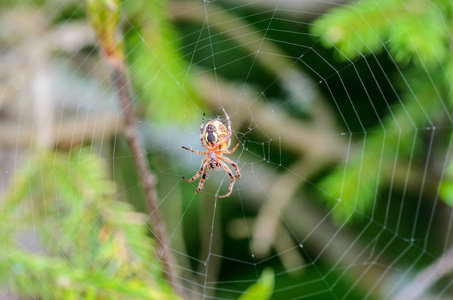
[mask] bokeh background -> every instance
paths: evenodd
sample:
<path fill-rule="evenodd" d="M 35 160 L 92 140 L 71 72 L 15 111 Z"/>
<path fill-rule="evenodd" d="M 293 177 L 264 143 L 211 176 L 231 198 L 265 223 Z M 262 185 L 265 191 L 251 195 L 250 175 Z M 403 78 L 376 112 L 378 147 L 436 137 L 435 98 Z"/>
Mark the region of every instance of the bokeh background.
<path fill-rule="evenodd" d="M 453 299 L 453 251 L 449 251 L 452 241 L 453 167 L 451 163 L 453 74 L 452 47 L 453 4 L 451 0 L 315 1 L 272 0 L 242 1 L 68 0 L 0 1 L 0 258 L 0 299 L 281 299 Z M 112 70 L 100 45 L 99 27 L 111 25 L 112 15 L 116 22 L 111 36 L 127 70 L 127 83 L 136 115 L 134 122 L 155 180 L 160 210 L 169 240 L 168 248 L 174 259 L 171 275 L 156 250 L 159 244 L 151 221 L 156 212 L 149 210 L 141 179 L 137 174 L 133 155 L 126 141 L 124 108 L 120 106 Z M 199 143 L 199 127 L 203 111 L 209 120 L 218 118 L 225 123 L 222 106 L 230 116 L 233 129 L 232 145 L 241 140 L 238 150 L 229 157 L 238 163 L 242 176 L 227 199 L 216 198 L 226 192 L 230 180 L 223 172 L 211 171 L 201 194 L 194 193 L 199 181 L 189 184 L 181 179 L 197 173 L 202 157 L 183 150 L 181 146 L 203 150 Z M 175 276 L 179 292 L 175 292 L 167 277 Z M 95 2 L 101 3 L 97 10 L 88 5 Z"/>

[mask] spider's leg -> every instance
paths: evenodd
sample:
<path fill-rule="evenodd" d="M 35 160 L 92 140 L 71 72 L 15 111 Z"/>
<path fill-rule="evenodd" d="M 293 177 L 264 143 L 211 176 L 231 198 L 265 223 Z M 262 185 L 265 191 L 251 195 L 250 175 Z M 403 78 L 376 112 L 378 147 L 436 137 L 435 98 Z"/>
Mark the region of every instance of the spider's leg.
<path fill-rule="evenodd" d="M 231 135 L 232 130 L 231 129 L 231 123 L 230 119 L 228 115 L 223 107 L 221 107 L 223 111 L 226 116 L 228 129 L 228 131 Z"/>
<path fill-rule="evenodd" d="M 197 151 L 198 150 L 193 150 L 186 147 L 182 146 L 182 148 L 191 152 L 202 155 L 206 155 L 208 153 Z"/>
<path fill-rule="evenodd" d="M 241 178 L 241 173 L 240 175 L 239 169 L 237 163 L 230 159 L 226 157 L 223 157 L 223 160 L 231 165 L 235 168 L 236 173 L 235 177 L 239 179 Z"/>
<path fill-rule="evenodd" d="M 222 153 L 231 154 L 237 149 L 240 143 L 240 140 L 238 140 L 238 142 L 233 149 L 229 150 L 222 150 Z"/>
<path fill-rule="evenodd" d="M 204 125 L 205 113 L 203 113 L 202 118 L 200 130 L 200 142 L 203 147 L 203 133 Z"/>
<path fill-rule="evenodd" d="M 208 169 L 208 162 L 207 162 L 204 164 L 204 168 L 201 180 L 200 181 L 198 187 L 196 191 L 196 193 L 199 193 L 203 187 L 204 183 L 205 182 Z"/>
<path fill-rule="evenodd" d="M 200 169 L 192 178 L 188 179 L 186 179 L 185 177 L 181 177 L 186 181 L 189 182 L 192 182 L 196 180 L 203 172 L 206 167 L 206 165 L 207 157 L 205 157 L 202 162 L 201 168 Z M 189 148 L 188 150 L 190 150 Z"/>
<path fill-rule="evenodd" d="M 229 196 L 232 192 L 233 187 L 235 182 L 235 177 L 229 168 L 224 162 L 220 162 L 221 165 L 226 172 L 227 172 L 231 179 L 232 180 L 229 186 L 228 193 L 222 196 L 218 196 L 218 198 L 224 198 Z"/>
<path fill-rule="evenodd" d="M 232 135 L 230 131 L 227 136 L 226 136 L 221 140 L 216 143 L 216 144 L 209 148 L 210 149 L 215 149 L 220 145 L 227 140 L 231 138 Z"/>

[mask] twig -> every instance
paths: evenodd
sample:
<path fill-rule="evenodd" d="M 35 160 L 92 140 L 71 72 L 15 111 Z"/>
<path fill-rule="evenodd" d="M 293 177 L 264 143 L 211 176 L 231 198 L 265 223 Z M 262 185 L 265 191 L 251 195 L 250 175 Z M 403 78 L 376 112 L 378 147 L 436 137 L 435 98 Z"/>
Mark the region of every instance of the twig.
<path fill-rule="evenodd" d="M 427 267 L 422 271 L 393 298 L 393 300 L 410 300 L 417 299 L 425 293 L 429 288 L 431 286 L 444 276 L 449 273 L 453 271 L 453 246 L 445 253 L 440 257 L 433 263 Z"/>
<path fill-rule="evenodd" d="M 168 248 L 168 239 L 165 228 L 165 224 L 162 220 L 160 212 L 158 208 L 158 196 L 156 190 L 156 178 L 150 171 L 146 157 L 146 153 L 138 137 L 138 131 L 134 122 L 136 120 L 129 94 L 129 87 L 126 78 L 126 69 L 123 63 L 112 64 L 114 68 L 112 78 L 117 91 L 124 116 L 125 135 L 130 148 L 133 154 L 135 164 L 137 168 L 139 177 L 143 183 L 149 209 L 152 216 L 150 219 L 155 232 L 154 233 L 159 242 L 157 252 L 161 259 L 165 275 L 171 285 L 176 292 L 181 295 L 176 273 L 174 269 L 173 258 Z"/>
<path fill-rule="evenodd" d="M 169 240 L 158 207 L 158 196 L 156 190 L 156 177 L 152 174 L 147 162 L 145 149 L 143 147 L 138 136 L 138 130 L 135 124 L 136 119 L 129 92 L 129 85 L 127 79 L 127 68 L 125 62 L 125 48 L 123 42 L 117 39 L 117 28 L 120 18 L 120 0 L 87 0 L 87 6 L 89 17 L 94 28 L 98 39 L 103 59 L 107 64 L 113 68 L 112 76 L 114 85 L 117 91 L 124 118 L 124 126 L 125 136 L 133 155 L 139 178 L 143 184 L 148 206 L 150 211 L 150 219 L 158 244 L 156 251 L 156 255 L 161 259 L 164 270 L 164 275 L 175 292 L 182 296 L 182 294 L 179 289 L 182 285 L 178 284 L 178 278 L 174 269 L 173 257 L 169 251 Z"/>

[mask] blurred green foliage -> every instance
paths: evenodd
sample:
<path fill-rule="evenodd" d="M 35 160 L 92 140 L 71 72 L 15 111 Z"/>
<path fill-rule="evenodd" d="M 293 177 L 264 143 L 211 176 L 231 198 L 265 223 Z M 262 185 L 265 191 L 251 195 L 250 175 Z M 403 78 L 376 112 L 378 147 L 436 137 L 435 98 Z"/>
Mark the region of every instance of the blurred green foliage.
<path fill-rule="evenodd" d="M 2 282 L 8 281 L 16 292 L 26 297 L 31 294 L 35 297 L 65 299 L 97 299 L 106 294 L 115 299 L 173 299 L 177 298 L 165 282 L 160 279 L 160 267 L 154 257 L 153 241 L 149 236 L 149 231 L 144 223 L 145 216 L 135 212 L 130 204 L 113 199 L 114 183 L 109 177 L 105 161 L 98 155 L 93 154 L 87 147 L 67 153 L 50 151 L 34 154 L 15 175 L 11 188 L 4 197 L 4 203 L 1 212 L 5 234 L 3 248 L 4 255 L 0 256 L 0 277 Z M 21 235 L 31 234 L 36 238 L 36 244 L 30 249 L 20 243 Z"/>
<path fill-rule="evenodd" d="M 434 134 L 433 127 L 440 126 L 452 118 L 445 107 L 452 101 L 452 62 L 450 58 L 450 33 L 452 21 L 451 6 L 450 1 L 438 1 L 434 4 L 427 1 L 414 0 L 405 2 L 397 0 L 359 1 L 333 9 L 327 14 L 317 19 L 311 28 L 312 33 L 322 36 L 321 40 L 324 46 L 335 49 L 338 58 L 347 61 L 359 59 L 373 59 L 374 53 L 386 53 L 393 62 L 400 67 L 394 78 L 389 78 L 397 88 L 393 96 L 397 99 L 397 103 L 390 107 L 378 125 L 366 130 L 374 134 L 367 135 L 364 131 L 363 139 L 357 143 L 357 151 L 348 157 L 347 164 L 326 177 L 320 184 L 344 204 L 334 211 L 334 216 L 340 220 L 350 217 L 355 210 L 365 213 L 371 209 L 378 191 L 393 181 L 392 173 L 398 168 L 403 169 L 412 163 L 415 156 L 419 162 L 427 160 L 423 140 Z M 331 205 L 337 205 L 337 200 L 330 198 Z"/>
<path fill-rule="evenodd" d="M 447 167 L 444 180 L 442 184 L 440 194 L 441 198 L 451 206 L 453 206 L 453 165 L 451 162 Z"/>
<path fill-rule="evenodd" d="M 116 183 L 111 180 L 108 170 L 112 165 L 88 148 L 72 149 L 71 154 L 62 150 L 35 153 L 17 173 L 5 198 L 1 213 L 4 226 L 5 255 L 0 258 L 0 279 L 25 297 L 30 295 L 62 299 L 81 298 L 94 299 L 105 295 L 117 299 L 162 299 L 175 297 L 161 277 L 160 265 L 155 258 L 151 234 L 144 224 L 144 216 L 134 211 L 130 203 L 145 210 L 140 181 L 132 167 L 131 153 L 125 150 L 120 138 L 112 143 Z M 310 30 L 350 66 L 380 53 L 395 61 L 400 72 L 392 78 L 391 86 L 396 88 L 394 106 L 381 114 L 377 125 L 353 136 L 357 148 L 348 154 L 346 170 L 343 165 L 320 181 L 320 187 L 343 202 L 333 212 L 339 221 L 350 217 L 356 210 L 368 212 L 377 198 L 377 191 L 382 192 L 387 187 L 396 163 L 406 166 L 414 161 L 414 168 L 425 159 L 426 141 L 432 131 L 423 129 L 433 120 L 446 120 L 443 100 L 452 98 L 451 83 L 453 64 L 449 59 L 449 29 L 451 17 L 447 2 L 399 1 L 364 1 L 332 10 L 311 24 L 301 28 L 284 18 L 274 18 L 271 24 L 262 12 L 223 9 L 231 19 L 244 21 L 256 34 L 265 32 L 268 41 L 281 39 L 296 44 L 291 34 Z M 259 63 L 251 69 L 252 55 L 231 39 L 212 28 L 197 35 L 191 33 L 204 28 L 186 20 L 181 25 L 182 39 L 173 28 L 166 1 L 121 1 L 122 14 L 114 14 L 123 32 L 129 71 L 138 112 L 151 120 L 167 124 L 192 121 L 198 125 L 200 115 L 190 111 L 207 109 L 201 94 L 193 84 L 189 72 L 196 68 L 213 69 L 212 60 L 206 58 L 214 52 L 219 62 L 216 74 L 241 83 L 256 85 L 275 101 L 286 101 L 284 106 L 296 103 L 285 97 L 275 76 Z M 303 294 L 312 299 L 324 299 L 347 293 L 349 298 L 362 299 L 360 283 L 352 288 L 350 279 L 341 272 L 333 272 L 328 262 L 318 270 L 318 261 L 305 268 L 301 277 L 285 270 L 277 258 L 267 264 L 281 269 L 275 279 L 272 271 L 265 270 L 258 281 L 246 290 L 240 299 L 270 299 L 275 285 L 280 293 L 274 297 L 299 297 Z M 171 204 L 172 215 L 184 226 L 185 255 L 204 260 L 201 248 L 209 226 L 199 220 L 211 220 L 198 200 L 192 202 L 193 186 L 179 184 L 179 167 L 163 145 L 160 150 L 148 152 L 148 157 L 159 178 L 159 188 L 164 198 L 182 202 L 187 209 L 182 217 L 173 210 L 175 203 Z M 246 267 L 223 262 L 214 295 L 220 297 L 243 290 L 250 279 L 257 280 L 256 265 L 245 271 Z M 249 261 L 251 232 L 246 239 L 238 241 L 225 232 L 215 233 L 215 238 L 224 243 L 218 254 Z M 229 200 L 219 215 L 222 219 L 214 223 L 224 229 L 233 219 L 246 218 L 252 220 L 256 215 L 255 207 Z M 389 257 L 407 245 L 406 241 L 389 245 L 388 240 L 397 238 L 397 234 L 385 232 L 372 249 L 389 249 Z M 248 146 L 240 158 L 246 166 L 249 162 L 246 155 L 260 153 L 262 144 L 249 127 Z M 65 22 L 76 15 L 79 20 L 84 16 L 74 1 L 69 9 L 61 11 L 64 16 L 54 15 L 56 21 Z M 286 167 L 295 159 L 280 146 L 271 152 Z M 21 235 L 31 233 L 32 227 L 37 249 L 29 249 L 20 242 Z M 445 181 L 441 196 L 451 204 L 452 187 Z M 281 44 L 290 57 L 300 57 L 300 48 Z M 373 237 L 382 233 L 382 222 L 363 235 Z M 321 66 L 307 54 L 304 62 L 318 72 Z M 330 61 L 330 54 L 313 46 L 315 54 Z M 196 66 L 190 66 L 184 50 L 193 55 Z M 102 10 L 103 15 L 95 12 L 91 17 L 108 19 L 108 11 Z M 109 28 L 97 35 L 114 37 L 115 32 Z M 125 202 L 114 199 L 114 186 L 123 188 L 117 195 Z M 313 250 L 308 244 L 305 260 L 312 262 L 309 256 Z M 191 271 L 197 269 L 197 261 L 191 260 Z M 343 101 L 338 90 L 334 90 L 335 98 Z M 365 71 L 352 70 L 366 79 Z M 413 219 L 409 219 L 405 224 L 412 228 Z M 367 114 L 359 112 L 360 118 L 367 119 Z M 414 250 L 413 257 L 418 257 L 420 251 Z M 328 198 L 334 206 L 339 202 Z M 98 19 L 97 24 L 109 25 Z M 231 57 L 246 57 L 237 61 Z M 327 216 L 320 208 L 320 215 Z M 450 167 L 447 176 L 452 177 Z M 312 40 L 306 42 L 311 48 Z"/>
<path fill-rule="evenodd" d="M 118 44 L 116 37 L 117 26 L 120 18 L 120 0 L 87 0 L 87 5 L 88 15 L 93 27 L 96 31 L 97 39 L 101 45 L 100 48 L 104 57 L 107 59 L 122 61 L 124 58 L 124 45 L 120 41 Z"/>
<path fill-rule="evenodd" d="M 264 300 L 271 299 L 272 294 L 274 287 L 274 272 L 270 269 L 265 269 L 262 273 L 260 279 L 254 284 L 247 289 L 239 298 L 239 300 Z"/>
<path fill-rule="evenodd" d="M 173 122 L 181 124 L 200 118 L 198 114 L 190 113 L 195 109 L 200 108 L 205 111 L 206 107 L 195 87 L 189 74 L 191 70 L 186 60 L 182 59 L 182 55 L 176 33 L 168 19 L 167 1 L 150 1 L 141 0 L 124 2 L 124 13 L 125 17 L 124 28 L 128 65 L 135 92 L 135 96 L 140 102 L 138 112 L 142 111 L 155 122 Z"/>
<path fill-rule="evenodd" d="M 313 33 L 325 36 L 322 42 L 326 47 L 336 47 L 338 56 L 343 59 L 355 59 L 372 52 L 378 52 L 387 47 L 393 59 L 401 65 L 406 65 L 413 60 L 419 68 L 424 66 L 435 67 L 449 59 L 449 45 L 450 37 L 449 33 L 451 21 L 451 2 L 444 0 L 433 2 L 419 0 L 414 0 L 403 2 L 395 0 L 384 0 L 382 1 L 359 1 L 330 10 L 328 14 L 316 20 L 312 29 Z"/>

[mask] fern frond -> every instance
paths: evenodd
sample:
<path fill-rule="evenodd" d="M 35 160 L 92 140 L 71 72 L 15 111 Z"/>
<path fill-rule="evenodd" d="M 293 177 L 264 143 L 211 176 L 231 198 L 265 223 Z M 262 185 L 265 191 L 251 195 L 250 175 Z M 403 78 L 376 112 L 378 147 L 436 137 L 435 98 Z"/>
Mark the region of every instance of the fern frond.
<path fill-rule="evenodd" d="M 356 210 L 366 214 L 372 206 L 380 189 L 388 184 L 385 180 L 391 179 L 395 163 L 403 164 L 407 163 L 413 149 L 412 155 L 420 154 L 423 143 L 423 136 L 418 128 L 432 119 L 445 113 L 445 109 L 441 104 L 442 99 L 435 100 L 432 96 L 436 94 L 435 88 L 429 81 L 422 78 L 415 69 L 414 70 L 405 76 L 409 86 L 414 87 L 402 93 L 402 104 L 392 106 L 393 115 L 387 115 L 383 120 L 383 129 L 379 126 L 371 130 L 372 134 L 365 135 L 362 141 L 357 142 L 356 151 L 350 154 L 347 166 L 343 165 L 321 181 L 320 186 L 336 197 L 327 199 L 332 206 L 338 204 L 337 200 L 342 202 L 333 213 L 337 220 L 343 220 L 351 215 Z M 437 80 L 441 80 L 440 72 L 438 72 Z"/>
<path fill-rule="evenodd" d="M 336 47 L 342 59 L 354 59 L 372 52 L 378 52 L 386 46 L 397 63 L 406 64 L 412 61 L 432 67 L 448 58 L 449 30 L 446 26 L 448 19 L 447 8 L 449 4 L 441 0 L 437 7 L 428 1 L 413 0 L 404 2 L 393 0 L 385 0 L 381 1 L 362 1 L 343 7 L 331 10 L 328 14 L 315 20 L 312 32 L 325 38 L 321 41 L 327 47 Z"/>
<path fill-rule="evenodd" d="M 17 291 L 26 296 L 51 297 L 61 299 L 67 299 L 71 297 L 99 297 L 104 294 L 116 299 L 173 299 L 177 298 L 162 278 L 161 268 L 154 254 L 153 242 L 145 222 L 145 216 L 134 211 L 132 205 L 114 199 L 113 182 L 109 177 L 105 161 L 86 148 L 70 153 L 50 152 L 39 153 L 31 157 L 16 174 L 10 189 L 6 194 L 5 203 L 0 212 L 5 221 L 2 232 L 6 232 L 2 242 L 6 245 L 5 254 L 0 257 L 0 274 L 8 274 L 1 281 L 12 280 Z M 16 235 L 32 229 L 43 253 L 38 254 L 26 251 L 17 246 Z"/>

